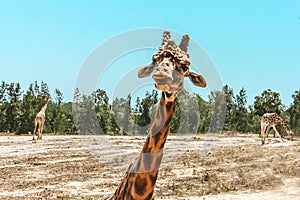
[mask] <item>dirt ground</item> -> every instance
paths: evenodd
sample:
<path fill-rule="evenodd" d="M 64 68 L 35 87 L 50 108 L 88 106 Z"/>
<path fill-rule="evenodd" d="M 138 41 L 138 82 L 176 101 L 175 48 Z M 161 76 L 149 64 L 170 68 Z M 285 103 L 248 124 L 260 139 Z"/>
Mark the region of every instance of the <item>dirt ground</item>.
<path fill-rule="evenodd" d="M 189 199 L 210 200 L 271 199 L 286 199 L 291 200 L 300 199 L 300 138 L 293 142 L 289 141 L 282 143 L 277 139 L 269 138 L 266 145 L 262 146 L 260 140 L 257 135 L 222 134 L 224 135 L 169 136 L 166 144 L 164 157 L 155 190 L 155 199 Z M 140 150 L 145 138 L 140 136 L 53 136 L 47 135 L 43 136 L 43 140 L 33 143 L 30 136 L 5 136 L 0 136 L 0 199 L 103 199 L 113 193 L 122 178 L 127 167 Z"/>

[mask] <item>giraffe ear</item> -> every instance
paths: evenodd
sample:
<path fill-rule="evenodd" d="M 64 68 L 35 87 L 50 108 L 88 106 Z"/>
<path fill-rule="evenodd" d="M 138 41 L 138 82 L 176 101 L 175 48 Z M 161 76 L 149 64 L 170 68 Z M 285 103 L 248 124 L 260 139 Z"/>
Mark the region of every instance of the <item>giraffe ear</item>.
<path fill-rule="evenodd" d="M 194 85 L 201 87 L 206 87 L 206 81 L 203 76 L 194 72 L 190 71 L 188 75 L 189 79 L 191 80 Z"/>
<path fill-rule="evenodd" d="M 154 66 L 156 66 L 152 63 L 142 68 L 138 71 L 138 77 L 141 78 L 147 77 L 150 76 L 154 69 Z"/>

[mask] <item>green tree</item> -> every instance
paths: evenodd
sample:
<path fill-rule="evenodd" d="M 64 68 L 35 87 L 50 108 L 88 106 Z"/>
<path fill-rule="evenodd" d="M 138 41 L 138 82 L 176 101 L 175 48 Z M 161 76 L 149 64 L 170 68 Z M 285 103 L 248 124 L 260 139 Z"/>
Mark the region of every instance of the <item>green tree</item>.
<path fill-rule="evenodd" d="M 156 112 L 156 108 L 158 101 L 158 91 L 154 90 L 152 90 L 152 92 L 147 91 L 144 98 L 142 99 L 141 100 L 138 96 L 135 103 L 135 105 L 132 109 L 133 112 L 129 111 L 131 112 L 130 117 L 131 122 L 130 123 L 132 133 L 146 134 L 148 130 L 151 119 L 154 115 Z"/>
<path fill-rule="evenodd" d="M 102 130 L 99 130 L 99 123 L 96 116 L 95 105 L 95 99 L 93 95 L 87 95 L 89 96 L 84 95 L 80 95 L 80 93 L 78 89 L 76 95 L 76 100 L 74 97 L 73 111 L 74 117 L 74 121 L 76 125 L 77 130 L 79 134 L 92 134 L 103 133 Z"/>
<path fill-rule="evenodd" d="M 280 98 L 280 94 L 269 89 L 266 90 L 261 93 L 261 96 L 256 96 L 255 99 L 254 106 L 254 110 L 255 114 L 261 116 L 265 113 L 268 113 L 275 112 L 280 115 L 283 110 L 283 106 Z"/>
<path fill-rule="evenodd" d="M 143 100 L 142 98 L 141 105 L 141 111 L 142 113 L 140 117 L 139 116 L 138 125 L 141 127 L 139 128 L 146 127 L 149 123 L 150 125 L 151 120 L 150 115 L 150 108 L 156 104 L 157 104 L 158 100 L 158 92 L 155 90 L 153 90 L 152 93 L 151 93 L 147 91 Z M 139 132 L 143 132 L 147 130 L 142 130 Z M 154 115 L 154 112 L 151 114 Z"/>
<path fill-rule="evenodd" d="M 50 95 L 49 92 L 49 88 L 47 84 L 42 81 L 41 84 L 41 88 L 40 86 L 41 90 L 39 94 L 40 95 L 44 98 Z"/>
<path fill-rule="evenodd" d="M 37 81 L 35 81 L 33 87 L 35 96 L 38 96 L 40 93 L 40 86 L 39 86 Z"/>
<path fill-rule="evenodd" d="M 293 100 L 293 102 L 289 108 L 288 107 L 287 113 L 289 114 L 290 118 L 289 122 L 292 129 L 298 132 L 300 131 L 300 90 L 297 91 L 296 90 L 292 96 Z"/>
<path fill-rule="evenodd" d="M 5 99 L 5 94 L 7 87 L 7 85 L 3 80 L 0 86 L 0 101 L 2 102 L 3 99 Z"/>
<path fill-rule="evenodd" d="M 62 122 L 63 122 L 60 127 L 59 131 L 63 133 L 66 133 L 71 134 L 76 133 L 76 129 L 73 117 L 72 110 L 72 102 L 68 102 L 61 105 L 61 114 Z"/>
<path fill-rule="evenodd" d="M 5 98 L 6 94 L 7 85 L 3 80 L 0 86 L 0 132 L 6 131 L 7 129 L 7 125 L 6 118 L 7 120 L 6 112 L 7 108 L 6 110 L 7 105 L 6 100 L 6 96 Z"/>
<path fill-rule="evenodd" d="M 9 83 L 11 84 L 7 85 L 7 94 L 10 101 L 10 102 L 6 111 L 7 120 L 8 124 L 8 131 L 12 132 L 16 132 L 20 125 L 20 121 L 22 113 L 21 109 L 20 108 L 20 97 L 22 93 L 20 84 L 18 83 Z"/>
<path fill-rule="evenodd" d="M 126 113 L 127 100 L 123 98 L 115 98 L 112 103 L 112 112 L 113 124 L 112 130 L 114 134 L 119 134 L 119 133 L 122 128 L 122 133 L 124 133 L 123 126 L 125 122 L 124 121 Z"/>
<path fill-rule="evenodd" d="M 33 132 L 34 122 L 35 112 L 34 105 L 34 101 L 35 99 L 33 86 L 34 85 L 30 84 L 28 89 L 23 96 L 21 107 L 22 114 L 19 119 L 20 121 L 20 126 L 18 127 L 16 132 L 21 133 L 26 133 Z"/>
<path fill-rule="evenodd" d="M 248 123 L 249 132 L 258 133 L 260 133 L 260 122 L 261 116 L 260 116 L 256 114 L 255 115 L 254 106 L 252 105 L 250 106 L 249 106 Z"/>
<path fill-rule="evenodd" d="M 181 111 L 182 107 L 181 106 L 181 102 L 180 104 L 177 100 L 177 103 L 174 114 L 170 123 L 170 132 L 173 133 L 178 133 L 179 131 L 179 130 L 181 123 Z M 183 101 L 182 106 L 184 103 Z"/>
<path fill-rule="evenodd" d="M 221 91 L 212 91 L 210 95 L 209 96 L 209 103 L 210 103 L 212 107 L 211 116 L 210 126 L 208 131 L 212 133 L 218 133 L 222 131 L 226 115 L 226 102 L 224 93 Z"/>
<path fill-rule="evenodd" d="M 236 130 L 240 132 L 246 132 L 249 130 L 247 125 L 248 117 L 248 112 L 246 106 L 247 100 L 246 91 L 243 87 L 239 92 L 238 96 L 237 94 L 235 99 L 236 103 L 236 111 L 235 116 L 236 126 Z"/>
<path fill-rule="evenodd" d="M 123 134 L 126 135 L 128 134 L 129 130 L 130 123 L 131 107 L 131 95 L 130 93 L 127 97 L 127 100 L 125 106 L 125 110 L 123 122 Z"/>
<path fill-rule="evenodd" d="M 223 130 L 228 131 L 234 131 L 236 128 L 236 106 L 237 108 L 235 101 L 234 93 L 232 88 L 229 88 L 228 84 L 223 87 L 223 92 L 226 104 L 226 114 L 224 126 Z"/>
<path fill-rule="evenodd" d="M 138 98 L 136 99 L 134 107 L 132 109 L 132 113 L 131 113 L 133 120 L 132 131 L 134 134 L 138 133 L 139 127 L 139 120 L 140 116 L 142 113 L 142 107 L 140 97 L 136 97 Z"/>
<path fill-rule="evenodd" d="M 94 94 L 95 96 L 95 109 L 98 121 L 99 121 L 99 124 L 104 134 L 105 134 L 109 131 L 111 131 L 112 122 L 111 119 L 111 107 L 109 104 L 109 99 L 105 91 L 100 89 L 97 89 Z"/>
<path fill-rule="evenodd" d="M 60 132 L 62 130 L 62 126 L 64 126 L 65 121 L 64 123 L 62 116 L 61 105 L 63 100 L 63 96 L 62 92 L 58 89 L 55 89 L 54 96 L 54 102 L 53 100 L 51 104 L 49 104 L 46 113 L 47 111 L 47 125 L 45 122 L 45 131 L 49 130 L 47 131 L 54 133 Z"/>
<path fill-rule="evenodd" d="M 212 107 L 210 103 L 205 101 L 204 99 L 199 96 L 201 95 L 196 95 L 198 103 L 199 110 L 200 114 L 198 126 L 198 131 L 196 131 L 200 133 L 204 133 L 208 132 L 210 125 L 210 121 L 211 117 Z"/>
<path fill-rule="evenodd" d="M 178 133 L 182 134 L 191 133 L 196 133 L 198 128 L 199 118 L 199 113 L 198 100 L 196 95 L 190 94 L 187 90 L 183 89 L 178 95 L 177 102 L 177 104 L 174 115 L 173 115 L 170 128 L 172 133 Z"/>

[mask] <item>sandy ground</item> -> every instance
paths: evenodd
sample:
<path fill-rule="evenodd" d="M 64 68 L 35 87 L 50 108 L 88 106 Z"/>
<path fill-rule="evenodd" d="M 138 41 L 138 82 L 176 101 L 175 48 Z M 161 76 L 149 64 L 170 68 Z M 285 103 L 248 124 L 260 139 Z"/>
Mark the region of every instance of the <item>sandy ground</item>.
<path fill-rule="evenodd" d="M 155 199 L 190 199 L 209 200 L 272 199 L 300 199 L 300 142 L 298 137 L 295 142 L 287 141 L 283 143 L 273 138 L 269 138 L 266 145 L 262 146 L 257 135 L 201 135 L 193 136 L 170 136 L 166 144 L 164 157 L 155 190 Z M 137 136 L 126 137 L 122 136 L 51 136 L 44 135 L 42 141 L 33 144 L 30 136 L 0 136 L 0 199 L 102 199 L 112 194 L 120 182 L 129 163 L 137 156 L 145 137 Z"/>

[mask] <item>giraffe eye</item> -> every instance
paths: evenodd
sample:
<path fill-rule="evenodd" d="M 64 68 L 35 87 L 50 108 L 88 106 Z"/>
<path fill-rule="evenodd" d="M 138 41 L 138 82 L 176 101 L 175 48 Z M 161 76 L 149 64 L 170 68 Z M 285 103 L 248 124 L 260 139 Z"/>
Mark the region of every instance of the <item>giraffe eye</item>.
<path fill-rule="evenodd" d="M 182 70 L 185 72 L 189 69 L 186 65 L 181 65 Z"/>
<path fill-rule="evenodd" d="M 169 52 L 165 52 L 164 55 L 166 57 L 171 57 L 173 55 Z"/>

